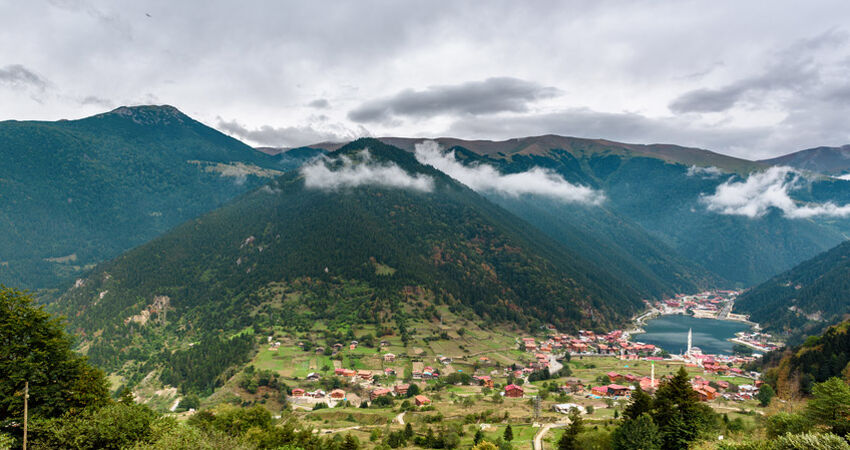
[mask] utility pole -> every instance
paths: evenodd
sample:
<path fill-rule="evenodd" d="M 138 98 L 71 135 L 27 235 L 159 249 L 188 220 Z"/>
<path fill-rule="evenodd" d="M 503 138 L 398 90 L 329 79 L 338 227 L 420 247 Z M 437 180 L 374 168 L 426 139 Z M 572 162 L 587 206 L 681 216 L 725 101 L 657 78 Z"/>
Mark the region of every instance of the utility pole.
<path fill-rule="evenodd" d="M 28 389 L 28 381 L 25 382 L 24 399 L 24 414 L 23 437 L 23 450 L 27 450 L 27 437 L 28 415 L 28 396 L 29 398 Z"/>
<path fill-rule="evenodd" d="M 540 405 L 540 400 L 541 400 L 539 395 L 535 395 L 533 399 L 534 413 L 535 420 L 539 420 L 540 411 L 541 403 Z"/>

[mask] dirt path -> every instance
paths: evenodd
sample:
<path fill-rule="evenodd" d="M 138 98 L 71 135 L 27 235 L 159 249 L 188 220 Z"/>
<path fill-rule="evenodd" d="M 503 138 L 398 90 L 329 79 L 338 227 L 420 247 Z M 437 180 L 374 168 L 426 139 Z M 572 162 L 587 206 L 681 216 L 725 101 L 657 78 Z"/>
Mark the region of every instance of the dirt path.
<path fill-rule="evenodd" d="M 560 428 L 565 426 L 569 424 L 569 419 L 565 419 L 564 418 L 565 422 L 561 422 L 555 423 L 545 424 L 535 436 L 533 440 L 533 450 L 543 450 L 543 439 L 546 433 L 552 428 Z"/>
<path fill-rule="evenodd" d="M 396 416 L 395 419 L 400 425 L 405 425 L 404 418 L 405 412 L 402 412 Z"/>

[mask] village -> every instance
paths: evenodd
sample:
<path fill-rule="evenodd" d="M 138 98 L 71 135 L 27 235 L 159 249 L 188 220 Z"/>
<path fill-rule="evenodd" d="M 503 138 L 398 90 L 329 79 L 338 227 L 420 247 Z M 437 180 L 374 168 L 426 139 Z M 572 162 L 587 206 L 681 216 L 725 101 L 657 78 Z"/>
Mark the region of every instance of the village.
<path fill-rule="evenodd" d="M 440 305 L 433 316 L 410 322 L 411 336 L 406 343 L 399 334 L 380 334 L 377 327 L 364 326 L 344 332 L 348 339 L 330 339 L 326 328 L 319 322 L 311 331 L 294 333 L 283 329 L 263 339 L 264 343 L 249 364 L 249 370 L 277 378 L 280 394 L 269 385 L 247 390 L 236 373 L 219 391 L 202 402 L 201 407 L 223 402 L 245 405 L 259 404 L 274 412 L 288 410 L 320 433 L 352 432 L 363 442 L 411 423 L 417 429 L 472 424 L 494 442 L 510 424 L 516 434 L 513 448 L 536 448 L 535 439 L 548 448 L 557 440 L 571 410 L 578 410 L 589 424 L 605 426 L 622 413 L 637 389 L 653 394 L 663 381 L 684 367 L 699 400 L 732 419 L 753 423 L 760 407 L 756 397 L 762 384 L 758 373 L 744 369 L 760 355 L 705 355 L 693 344 L 680 354 L 672 354 L 655 345 L 640 342 L 630 330 L 561 332 L 549 324 L 529 333 L 515 329 L 487 328 Z M 176 401 L 172 398 L 151 400 L 171 405 Z M 752 334 L 748 339 L 767 339 L 763 334 Z M 474 432 L 462 435 L 469 441 Z"/>
<path fill-rule="evenodd" d="M 688 341 L 688 351 L 682 355 L 672 355 L 653 345 L 630 341 L 628 332 L 617 330 L 603 334 L 582 330 L 577 335 L 560 334 L 551 326 L 545 338 L 523 337 L 517 339 L 517 348 L 522 351 L 525 363 L 495 368 L 487 356 L 479 356 L 469 372 L 452 368 L 454 358 L 436 354 L 432 361 L 428 358 L 413 358 L 407 374 L 401 377 L 398 371 L 399 356 L 389 351 L 381 355 L 382 369 L 362 369 L 335 367 L 332 374 L 308 373 L 304 382 L 318 382 L 325 376 L 335 377 L 354 389 L 348 392 L 340 388 L 329 391 L 297 387 L 291 390 L 292 404 L 313 406 L 324 402 L 329 408 L 345 401 L 359 406 L 365 402 L 374 402 L 383 397 L 412 398 L 412 406 L 425 407 L 433 403 L 424 393 L 439 384 L 479 386 L 483 390 L 508 398 L 530 398 L 539 394 L 539 389 L 526 389 L 534 380 L 558 380 L 557 392 L 573 398 L 577 397 L 589 400 L 626 400 L 636 388 L 653 394 L 662 379 L 671 375 L 656 377 L 655 365 L 679 364 L 704 373 L 693 377 L 691 382 L 701 401 L 712 401 L 719 397 L 731 401 L 741 402 L 752 399 L 761 385 L 758 373 L 744 371 L 741 366 L 754 361 L 756 356 L 705 355 Z M 649 374 L 613 371 L 604 372 L 592 380 L 567 375 L 572 370 L 563 370 L 565 362 L 585 359 L 592 360 L 611 359 L 624 363 L 641 361 L 649 365 Z M 574 407 L 584 412 L 586 408 L 580 403 L 558 403 L 551 406 L 552 410 L 564 413 Z M 357 350 L 358 341 L 347 344 L 334 344 L 334 352 Z M 723 377 L 750 380 L 743 385 L 719 379 Z M 280 344 L 276 342 L 268 348 L 273 352 Z M 408 395 L 415 384 L 415 395 Z M 323 352 L 321 347 L 314 351 Z"/>

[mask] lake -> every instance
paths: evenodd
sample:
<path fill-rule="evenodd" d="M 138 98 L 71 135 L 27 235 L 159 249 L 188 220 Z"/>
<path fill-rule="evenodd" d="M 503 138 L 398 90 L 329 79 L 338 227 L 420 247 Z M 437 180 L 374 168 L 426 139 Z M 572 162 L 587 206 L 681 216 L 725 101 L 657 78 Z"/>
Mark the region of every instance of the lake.
<path fill-rule="evenodd" d="M 684 315 L 663 315 L 648 321 L 643 328 L 647 333 L 633 335 L 632 340 L 658 346 L 672 354 L 678 354 L 686 352 L 688 330 L 693 329 L 693 346 L 698 347 L 706 354 L 732 354 L 733 343 L 726 340 L 735 337 L 735 333 L 748 330 L 750 326 L 744 323 L 733 321 L 710 319 L 700 319 Z"/>

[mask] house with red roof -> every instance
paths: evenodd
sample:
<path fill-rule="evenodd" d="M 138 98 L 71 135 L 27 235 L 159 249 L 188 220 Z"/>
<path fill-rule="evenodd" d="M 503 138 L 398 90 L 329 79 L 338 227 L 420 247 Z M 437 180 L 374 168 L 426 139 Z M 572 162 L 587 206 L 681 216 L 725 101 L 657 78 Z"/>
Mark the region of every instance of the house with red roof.
<path fill-rule="evenodd" d="M 523 388 L 514 384 L 510 384 L 505 387 L 505 396 L 515 398 L 521 398 L 524 393 Z"/>

